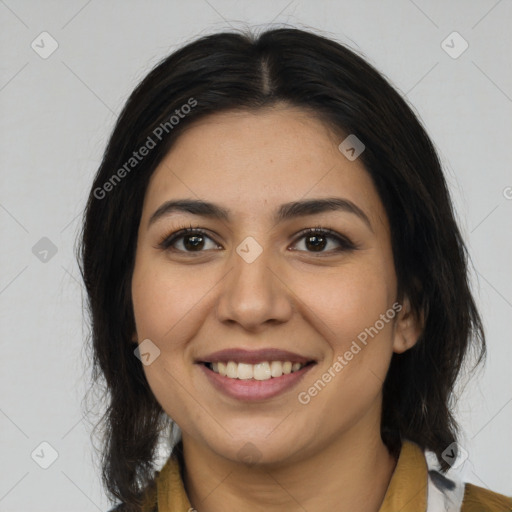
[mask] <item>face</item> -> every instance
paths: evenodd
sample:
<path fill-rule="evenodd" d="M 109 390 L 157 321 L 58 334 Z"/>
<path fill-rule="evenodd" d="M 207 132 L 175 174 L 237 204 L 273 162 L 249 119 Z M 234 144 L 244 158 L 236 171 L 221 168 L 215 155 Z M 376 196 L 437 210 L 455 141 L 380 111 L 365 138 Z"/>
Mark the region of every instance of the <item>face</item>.
<path fill-rule="evenodd" d="M 184 441 L 234 461 L 248 456 L 269 463 L 299 460 L 341 439 L 361 435 L 379 427 L 381 391 L 392 353 L 406 350 L 414 339 L 407 330 L 407 308 L 397 304 L 397 288 L 387 216 L 370 177 L 359 159 L 350 162 L 337 148 L 341 141 L 320 121 L 300 110 L 285 107 L 253 112 L 215 114 L 198 122 L 183 133 L 152 176 L 146 192 L 139 230 L 132 289 L 137 341 L 151 348 L 150 363 L 143 367 L 151 389 L 167 414 L 181 427 Z M 170 203 L 181 199 L 212 204 L 178 207 Z"/>

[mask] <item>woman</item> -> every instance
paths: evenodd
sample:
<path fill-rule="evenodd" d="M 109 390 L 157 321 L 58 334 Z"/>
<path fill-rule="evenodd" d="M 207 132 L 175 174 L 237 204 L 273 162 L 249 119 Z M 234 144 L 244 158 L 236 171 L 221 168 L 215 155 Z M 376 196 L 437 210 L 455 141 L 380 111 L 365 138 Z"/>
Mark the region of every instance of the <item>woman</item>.
<path fill-rule="evenodd" d="M 471 346 L 482 360 L 486 345 L 481 321 L 468 285 L 466 254 L 438 158 L 428 136 L 407 104 L 376 70 L 346 47 L 311 32 L 279 28 L 258 36 L 222 32 L 191 43 L 166 58 L 137 86 L 120 116 L 91 190 L 85 218 L 81 256 L 91 315 L 95 377 L 105 379 L 110 401 L 104 423 L 103 479 L 109 492 L 123 503 L 116 510 L 216 512 L 222 510 L 345 510 L 352 511 L 511 510 L 512 499 L 455 479 L 447 471 L 458 457 L 457 426 L 449 406 L 455 381 Z M 177 433 L 177 442 L 162 471 L 154 472 L 158 441 Z M 439 467 L 427 466 L 425 450 L 435 453 Z"/>

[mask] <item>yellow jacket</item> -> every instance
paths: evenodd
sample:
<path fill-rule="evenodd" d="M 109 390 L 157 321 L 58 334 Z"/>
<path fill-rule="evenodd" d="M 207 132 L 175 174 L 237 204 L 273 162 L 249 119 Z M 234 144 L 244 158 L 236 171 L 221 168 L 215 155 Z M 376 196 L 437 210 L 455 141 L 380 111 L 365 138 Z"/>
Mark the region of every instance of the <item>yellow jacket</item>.
<path fill-rule="evenodd" d="M 455 482 L 435 471 L 429 469 L 424 453 L 419 446 L 412 442 L 404 441 L 398 461 L 379 512 L 512 512 L 512 498 L 468 483 Z M 160 472 L 157 472 L 156 486 L 147 496 L 142 512 L 194 512 L 186 493 L 181 475 L 179 459 L 175 456 L 171 455 Z"/>

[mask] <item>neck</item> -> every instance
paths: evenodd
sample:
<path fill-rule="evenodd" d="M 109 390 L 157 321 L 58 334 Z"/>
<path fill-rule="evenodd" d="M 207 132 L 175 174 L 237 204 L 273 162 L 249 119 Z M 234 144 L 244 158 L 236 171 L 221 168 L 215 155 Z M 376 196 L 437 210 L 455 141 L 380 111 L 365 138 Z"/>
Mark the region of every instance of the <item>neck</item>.
<path fill-rule="evenodd" d="M 277 512 L 284 509 L 291 512 L 309 510 L 332 510 L 356 512 L 378 512 L 383 500 L 396 464 L 380 437 L 380 429 L 373 429 L 372 434 L 357 424 L 350 432 L 344 434 L 313 454 L 291 464 L 249 466 L 225 458 L 184 436 L 183 440 L 184 458 L 184 483 L 191 505 L 199 512 L 223 512 L 230 510 Z"/>

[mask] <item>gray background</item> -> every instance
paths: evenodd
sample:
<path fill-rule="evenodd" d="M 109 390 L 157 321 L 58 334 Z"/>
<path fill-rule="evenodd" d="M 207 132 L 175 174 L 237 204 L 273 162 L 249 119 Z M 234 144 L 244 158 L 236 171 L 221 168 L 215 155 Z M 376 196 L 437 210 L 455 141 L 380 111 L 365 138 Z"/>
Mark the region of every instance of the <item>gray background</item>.
<path fill-rule="evenodd" d="M 423 121 L 440 153 L 474 265 L 474 288 L 487 330 L 489 354 L 486 370 L 470 374 L 469 384 L 462 390 L 457 416 L 463 428 L 461 444 L 470 456 L 460 468 L 464 480 L 512 495 L 512 402 L 511 357 L 512 275 L 511 271 L 512 193 L 511 152 L 512 74 L 510 65 L 512 8 L 510 0 L 442 1 L 406 0 L 361 2 L 289 0 L 241 1 L 213 0 L 167 1 L 24 1 L 0 0 L 1 44 L 0 117 L 2 185 L 0 197 L 0 220 L 3 244 L 0 254 L 1 360 L 0 428 L 1 432 L 0 511 L 77 511 L 108 510 L 109 504 L 102 491 L 87 422 L 82 417 L 81 401 L 88 386 L 80 278 L 73 251 L 86 195 L 115 119 L 131 90 L 160 58 L 194 37 L 227 28 L 274 23 L 317 29 L 359 50 L 406 96 Z M 58 42 L 58 49 L 45 60 L 30 47 L 33 41 L 48 50 L 51 42 L 38 36 L 45 30 Z M 463 41 L 449 37 L 450 57 L 441 44 L 454 30 L 470 45 L 460 56 Z M 59 456 L 46 470 L 39 465 L 51 462 L 52 449 L 40 443 L 47 441 Z M 46 236 L 58 251 L 53 255 L 47 241 L 38 242 Z"/>

